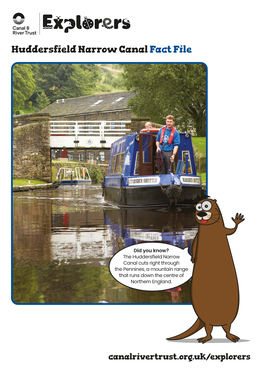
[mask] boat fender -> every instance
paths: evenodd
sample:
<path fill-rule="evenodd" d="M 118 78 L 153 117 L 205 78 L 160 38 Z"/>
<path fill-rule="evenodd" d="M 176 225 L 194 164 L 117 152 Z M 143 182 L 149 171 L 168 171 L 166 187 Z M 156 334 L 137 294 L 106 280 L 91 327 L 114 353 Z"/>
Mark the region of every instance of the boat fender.
<path fill-rule="evenodd" d="M 182 187 L 177 185 L 171 185 L 166 188 L 166 189 L 161 186 L 162 190 L 162 192 L 166 194 L 170 201 L 170 206 L 173 205 L 177 206 L 177 202 L 181 196 L 182 192 Z"/>

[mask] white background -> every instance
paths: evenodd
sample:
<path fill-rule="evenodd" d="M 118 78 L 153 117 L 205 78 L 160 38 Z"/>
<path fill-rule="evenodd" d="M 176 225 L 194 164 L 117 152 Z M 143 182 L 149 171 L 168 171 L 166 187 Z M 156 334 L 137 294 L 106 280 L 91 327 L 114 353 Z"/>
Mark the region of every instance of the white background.
<path fill-rule="evenodd" d="M 198 369 L 208 372 L 218 372 L 253 368 L 261 372 L 263 344 L 263 311 L 262 307 L 263 261 L 263 165 L 263 25 L 261 1 L 217 1 L 195 0 L 156 2 L 135 0 L 131 2 L 117 1 L 84 2 L 75 0 L 74 2 L 37 1 L 13 1 L 5 4 L 1 25 L 1 88 L 2 150 L 2 208 L 1 223 L 2 239 L 1 272 L 1 363 L 3 372 L 77 372 L 100 371 L 108 368 L 113 372 L 137 372 L 168 370 L 189 372 Z M 118 305 L 18 306 L 11 303 L 11 174 L 11 65 L 17 62 L 204 62 L 208 68 L 208 192 L 219 204 L 227 227 L 231 228 L 234 224 L 231 218 L 238 212 L 244 213 L 246 219 L 229 240 L 239 280 L 240 294 L 240 309 L 231 331 L 242 339 L 238 344 L 227 341 L 221 328 L 214 328 L 213 333 L 214 340 L 203 345 L 198 344 L 196 339 L 204 334 L 203 330 L 188 339 L 170 343 L 165 339 L 186 330 L 197 319 L 190 305 Z M 37 31 L 39 13 L 72 18 L 78 14 L 92 18 L 128 18 L 132 27 L 128 30 L 71 30 L 68 34 L 47 30 L 39 36 L 25 37 L 12 36 L 13 14 L 21 11 Z M 192 49 L 192 54 L 68 54 L 11 54 L 11 45 L 27 46 L 31 44 L 45 46 L 75 44 L 79 45 L 108 47 L 124 45 L 137 47 L 147 45 L 163 46 L 184 44 Z M 251 355 L 251 359 L 242 361 L 223 361 L 109 361 L 108 354 L 130 354 L 171 354 L 184 355 L 204 353 L 220 354 Z"/>

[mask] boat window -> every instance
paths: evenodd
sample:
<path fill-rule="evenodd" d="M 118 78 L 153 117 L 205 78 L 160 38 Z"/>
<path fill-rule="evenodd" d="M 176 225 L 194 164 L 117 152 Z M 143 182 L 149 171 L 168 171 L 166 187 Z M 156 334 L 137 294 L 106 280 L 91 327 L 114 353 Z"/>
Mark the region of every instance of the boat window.
<path fill-rule="evenodd" d="M 134 175 L 139 175 L 139 152 L 137 152 L 136 155 L 135 166 L 134 171 Z"/>
<path fill-rule="evenodd" d="M 119 161 L 118 174 L 121 174 L 123 169 L 124 155 L 126 153 L 122 153 L 118 155 L 120 156 Z"/>
<path fill-rule="evenodd" d="M 124 160 L 125 152 L 118 154 L 113 156 L 112 159 L 111 171 L 111 175 L 115 175 L 120 174 L 122 173 Z"/>
<path fill-rule="evenodd" d="M 111 172 L 111 174 L 114 174 L 116 159 L 116 155 L 114 155 L 112 159 Z"/>
<path fill-rule="evenodd" d="M 188 174 L 192 174 L 193 173 L 192 168 L 190 156 L 190 152 L 185 150 L 186 151 L 182 151 L 182 159 L 185 165 L 186 161 L 186 153 L 188 156 Z M 183 172 L 184 173 L 186 174 L 186 164 Z"/>
<path fill-rule="evenodd" d="M 120 154 L 117 154 L 116 157 L 115 167 L 114 170 L 114 174 L 117 174 L 118 173 L 118 169 L 119 163 Z"/>

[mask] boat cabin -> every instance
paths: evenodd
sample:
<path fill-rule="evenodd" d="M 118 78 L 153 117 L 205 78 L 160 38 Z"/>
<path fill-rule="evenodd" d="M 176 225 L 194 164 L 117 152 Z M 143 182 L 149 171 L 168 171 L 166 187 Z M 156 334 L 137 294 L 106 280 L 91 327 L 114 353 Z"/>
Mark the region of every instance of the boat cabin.
<path fill-rule="evenodd" d="M 104 178 L 103 187 L 103 193 L 106 200 L 113 202 L 121 206 L 129 206 L 133 207 L 146 206 L 167 205 L 174 200 L 175 204 L 184 203 L 188 203 L 193 206 L 194 202 L 200 200 L 203 193 L 200 176 L 197 176 L 191 137 L 189 133 L 180 133 L 180 142 L 174 166 L 168 174 L 160 174 L 160 168 L 157 164 L 156 140 L 159 129 L 153 129 L 149 131 L 142 131 L 139 133 L 131 133 L 114 142 L 111 147 L 108 175 Z"/>
<path fill-rule="evenodd" d="M 158 132 L 158 129 L 150 131 L 130 134 L 113 144 L 111 149 L 108 176 L 114 175 L 135 176 L 140 175 L 138 176 L 158 175 L 159 173 L 156 160 L 156 140 Z M 187 172 L 188 175 L 196 175 L 196 170 L 191 139 L 191 135 L 187 133 L 180 133 L 180 144 L 175 158 L 174 171 L 177 170 L 177 166 L 179 161 L 179 168 L 181 164 L 181 173 L 183 174 Z M 188 166 L 186 171 L 186 158 Z"/>

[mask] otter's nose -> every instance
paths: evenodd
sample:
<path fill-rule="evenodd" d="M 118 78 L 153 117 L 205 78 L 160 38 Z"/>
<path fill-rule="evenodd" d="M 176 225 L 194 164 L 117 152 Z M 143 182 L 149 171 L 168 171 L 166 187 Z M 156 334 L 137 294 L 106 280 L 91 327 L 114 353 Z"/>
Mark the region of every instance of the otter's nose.
<path fill-rule="evenodd" d="M 203 217 L 207 215 L 208 214 L 202 211 L 197 214 L 199 217 Z"/>

